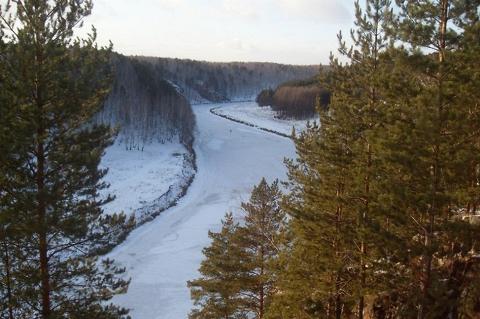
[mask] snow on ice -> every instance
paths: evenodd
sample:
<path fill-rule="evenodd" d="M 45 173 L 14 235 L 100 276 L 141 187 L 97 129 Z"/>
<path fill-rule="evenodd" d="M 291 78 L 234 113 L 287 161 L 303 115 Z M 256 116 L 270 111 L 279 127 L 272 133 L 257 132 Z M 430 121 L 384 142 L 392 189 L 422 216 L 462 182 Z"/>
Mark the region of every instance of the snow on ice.
<path fill-rule="evenodd" d="M 194 106 L 198 127 L 194 148 L 197 154 L 197 174 L 187 193 L 176 206 L 165 211 L 151 222 L 139 227 L 130 234 L 126 241 L 118 246 L 108 255 L 127 269 L 126 277 L 132 278 L 128 293 L 114 297 L 114 302 L 131 309 L 132 319 L 186 319 L 193 306 L 186 282 L 199 276 L 197 270 L 203 257 L 201 252 L 203 247 L 209 245 L 208 230 L 219 231 L 220 222 L 226 212 L 231 211 L 238 216 L 240 203 L 248 200 L 251 189 L 264 176 L 269 182 L 276 178 L 286 179 L 286 169 L 282 161 L 286 157 L 291 158 L 295 156 L 294 143 L 289 139 L 242 124 L 230 121 L 210 113 L 210 109 L 221 106 L 237 116 L 247 117 L 269 127 L 289 132 L 291 122 L 282 122 L 253 108 L 253 103 L 226 104 L 204 104 Z M 127 209 L 132 210 L 153 199 L 167 188 L 172 179 L 181 169 L 174 153 L 182 151 L 171 145 L 171 149 L 160 146 L 146 154 L 132 153 L 125 158 L 115 151 L 107 152 L 106 165 L 111 161 L 126 161 L 112 166 L 117 168 L 111 172 L 109 179 L 119 198 L 108 210 Z M 121 199 L 123 193 L 127 199 Z"/>
<path fill-rule="evenodd" d="M 304 120 L 285 119 L 281 119 L 277 117 L 275 112 L 269 107 L 261 107 L 255 102 L 231 102 L 233 103 L 218 104 L 213 107 L 215 113 L 229 117 L 249 124 L 261 128 L 274 131 L 286 135 L 291 135 L 293 127 L 298 132 L 305 129 L 308 121 Z"/>

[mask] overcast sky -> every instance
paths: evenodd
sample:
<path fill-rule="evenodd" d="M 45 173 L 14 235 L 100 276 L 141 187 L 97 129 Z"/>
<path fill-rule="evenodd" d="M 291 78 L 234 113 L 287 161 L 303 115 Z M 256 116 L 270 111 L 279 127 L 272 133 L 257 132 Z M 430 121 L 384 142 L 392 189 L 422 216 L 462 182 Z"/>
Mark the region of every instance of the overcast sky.
<path fill-rule="evenodd" d="M 85 27 L 94 24 L 98 31 L 99 42 L 103 44 L 111 40 L 114 44 L 115 51 L 129 55 L 142 55 L 198 59 L 210 61 L 264 61 L 295 64 L 310 64 L 327 63 L 330 51 L 336 51 L 337 45 L 336 35 L 339 30 L 348 31 L 352 25 L 353 17 L 353 0 L 95 0 L 93 14 L 86 19 Z"/>

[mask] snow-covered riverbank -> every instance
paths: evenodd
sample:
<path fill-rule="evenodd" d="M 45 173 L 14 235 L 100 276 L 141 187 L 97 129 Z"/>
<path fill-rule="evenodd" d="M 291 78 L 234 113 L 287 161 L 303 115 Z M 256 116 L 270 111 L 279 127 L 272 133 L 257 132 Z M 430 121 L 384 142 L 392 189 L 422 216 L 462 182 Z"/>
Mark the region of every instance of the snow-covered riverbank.
<path fill-rule="evenodd" d="M 286 137 L 291 136 L 293 128 L 297 133 L 305 129 L 308 121 L 306 120 L 282 119 L 278 118 L 276 112 L 269 107 L 261 107 L 255 102 L 228 102 L 230 103 L 216 104 L 211 109 L 212 113 L 240 123 L 266 131 L 273 132 Z M 315 118 L 309 121 L 318 120 L 319 119 Z"/>
<path fill-rule="evenodd" d="M 109 170 L 104 180 L 111 185 L 103 193 L 115 195 L 116 199 L 104 206 L 105 214 L 124 212 L 127 216 L 134 215 L 137 224 L 141 224 L 152 219 L 162 211 L 174 204 L 185 192 L 195 175 L 195 155 L 189 152 L 185 146 L 178 142 L 170 142 L 163 144 L 157 142 L 144 145 L 143 150 L 126 150 L 124 143 L 118 142 L 108 148 L 102 160 L 101 165 Z"/>
<path fill-rule="evenodd" d="M 240 202 L 247 200 L 252 187 L 264 176 L 270 181 L 276 178 L 284 179 L 287 173 L 283 163 L 284 157 L 293 157 L 295 153 L 292 141 L 282 137 L 218 117 L 208 111 L 217 105 L 194 105 L 198 128 L 195 144 L 197 158 L 198 172 L 186 195 L 179 201 L 178 205 L 167 210 L 150 223 L 144 225 L 133 231 L 124 243 L 118 246 L 108 255 L 127 268 L 127 276 L 132 278 L 128 293 L 115 298 L 115 302 L 132 309 L 131 314 L 134 319 L 185 319 L 192 306 L 186 281 L 198 277 L 197 270 L 202 258 L 201 249 L 209 244 L 208 230 L 219 230 L 221 219 L 227 211 L 238 212 Z"/>

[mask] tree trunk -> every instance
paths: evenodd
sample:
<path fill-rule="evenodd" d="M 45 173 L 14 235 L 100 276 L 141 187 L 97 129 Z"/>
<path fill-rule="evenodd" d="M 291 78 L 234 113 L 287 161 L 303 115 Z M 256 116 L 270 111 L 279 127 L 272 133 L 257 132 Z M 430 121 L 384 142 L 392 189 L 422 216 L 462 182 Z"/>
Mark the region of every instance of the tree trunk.
<path fill-rule="evenodd" d="M 46 230 L 46 214 L 45 191 L 44 176 L 45 160 L 43 144 L 39 143 L 37 147 L 37 159 L 38 163 L 37 178 L 37 198 L 38 204 L 37 209 L 38 225 L 39 229 L 38 233 L 39 239 L 39 253 L 41 284 L 42 306 L 42 319 L 48 319 L 51 313 L 49 268 L 48 261 L 48 248 Z M 39 134 L 43 134 L 43 132 L 38 132 Z"/>
<path fill-rule="evenodd" d="M 365 239 L 363 238 L 365 231 L 365 225 L 369 210 L 369 204 L 370 182 L 370 176 L 369 176 L 372 163 L 371 159 L 372 155 L 371 145 L 368 142 L 367 147 L 367 172 L 365 178 L 365 201 L 364 212 L 361 218 L 361 224 L 362 238 L 361 243 L 360 270 L 361 274 L 360 275 L 361 286 L 362 292 L 359 300 L 358 313 L 358 319 L 364 319 L 365 300 L 364 291 L 363 291 L 366 287 L 365 256 L 367 252 L 366 248 Z"/>
<path fill-rule="evenodd" d="M 338 273 L 337 275 L 336 282 L 336 286 L 335 305 L 335 318 L 337 319 L 341 319 L 342 315 L 342 303 L 340 293 L 340 279 Z"/>
<path fill-rule="evenodd" d="M 263 279 L 262 277 L 262 282 L 260 283 L 259 292 L 259 319 L 263 319 L 264 315 L 264 310 L 265 304 L 264 306 L 265 300 L 265 296 Z M 262 244 L 261 249 L 261 260 L 262 260 L 260 272 L 260 276 L 263 277 L 264 273 L 264 268 L 265 256 L 264 247 Z"/>
<path fill-rule="evenodd" d="M 6 235 L 4 230 L 3 246 L 4 252 L 5 278 L 6 276 L 5 281 L 7 293 L 8 315 L 8 319 L 12 319 L 14 318 L 13 313 L 13 299 L 12 290 L 10 262 L 10 258 L 8 244 L 6 240 Z"/>
<path fill-rule="evenodd" d="M 433 163 L 432 190 L 433 192 L 430 210 L 428 213 L 428 223 L 425 229 L 425 237 L 424 244 L 427 251 L 423 257 L 424 266 L 422 280 L 422 301 L 420 305 L 417 318 L 423 319 L 428 312 L 427 306 L 427 302 L 430 297 L 430 292 L 432 265 L 433 258 L 432 253 L 428 250 L 431 246 L 434 233 L 435 217 L 439 209 L 437 199 L 437 193 L 439 189 L 440 176 L 440 147 L 438 139 L 433 146 Z M 441 12 L 439 28 L 439 37 L 438 42 L 439 46 L 438 61 L 440 65 L 438 75 L 437 110 L 438 122 L 436 134 L 438 138 L 441 138 L 441 133 L 443 122 L 443 83 L 443 64 L 445 60 L 446 38 L 448 19 L 449 0 L 441 0 Z"/>
<path fill-rule="evenodd" d="M 45 135 L 44 112 L 43 92 L 45 84 L 43 78 L 43 67 L 44 55 L 40 45 L 37 47 L 36 56 L 37 68 L 34 99 L 36 103 L 37 109 L 36 123 L 37 127 L 36 155 L 37 165 L 36 177 L 37 195 L 37 215 L 39 243 L 39 261 L 40 265 L 42 318 L 47 319 L 51 317 L 51 304 L 50 295 L 51 291 L 48 258 L 47 227 L 47 210 L 45 180 L 46 158 L 44 146 Z"/>
<path fill-rule="evenodd" d="M 342 315 L 342 299 L 340 293 L 340 283 L 341 279 L 337 269 L 337 272 L 335 282 L 335 319 L 341 319 Z M 336 208 L 336 238 L 333 245 L 333 249 L 336 255 L 338 255 L 340 249 L 337 244 L 339 234 L 341 230 L 342 206 L 338 205 Z M 338 198 L 341 196 L 343 188 L 343 181 L 337 186 L 336 195 Z"/>

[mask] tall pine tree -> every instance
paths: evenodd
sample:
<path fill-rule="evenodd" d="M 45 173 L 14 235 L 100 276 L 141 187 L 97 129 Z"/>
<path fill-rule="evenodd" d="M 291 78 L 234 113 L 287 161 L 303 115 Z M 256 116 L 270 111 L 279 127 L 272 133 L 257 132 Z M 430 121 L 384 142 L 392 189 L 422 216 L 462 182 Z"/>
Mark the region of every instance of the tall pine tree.
<path fill-rule="evenodd" d="M 381 81 L 386 68 L 381 56 L 389 44 L 386 32 L 391 16 L 390 2 L 378 0 L 366 1 L 363 11 L 360 3 L 356 1 L 356 28 L 351 33 L 353 47 L 347 47 L 340 33 L 340 53 L 349 61 L 345 66 L 332 57 L 328 80 L 332 94 L 331 103 L 327 111 L 320 110 L 321 125 L 314 124 L 296 140 L 298 160 L 288 162 L 291 181 L 294 189 L 285 204 L 286 210 L 293 216 L 292 227 L 294 238 L 291 251 L 287 251 L 288 258 L 283 276 L 284 290 L 289 292 L 278 296 L 278 317 L 292 317 L 306 318 L 324 315 L 329 318 L 353 317 L 364 318 L 367 300 L 377 287 L 374 263 L 380 258 L 376 252 L 378 237 L 372 228 L 378 228 L 382 222 L 377 211 L 378 179 L 380 168 L 375 142 L 376 133 L 383 126 Z"/>
<path fill-rule="evenodd" d="M 269 185 L 263 177 L 261 181 L 253 190 L 250 199 L 247 203 L 242 203 L 242 209 L 245 214 L 244 219 L 245 223 L 238 230 L 237 235 L 239 246 L 243 252 L 244 258 L 243 262 L 246 268 L 241 272 L 241 282 L 242 286 L 241 293 L 247 309 L 249 313 L 254 314 L 254 317 L 260 319 L 265 318 L 265 314 L 271 302 L 272 296 L 276 290 L 275 266 L 279 253 L 282 248 L 283 240 L 285 229 L 285 215 L 283 211 L 280 207 L 280 202 L 281 194 L 278 185 L 278 179 Z"/>
<path fill-rule="evenodd" d="M 254 187 L 249 201 L 241 205 L 245 214 L 242 225 L 235 224 L 231 213 L 226 215 L 222 229 L 219 233 L 208 233 L 212 240 L 211 245 L 203 250 L 205 258 L 200 267 L 201 278 L 189 282 L 192 298 L 199 308 L 192 311 L 190 318 L 209 318 L 213 319 L 230 318 L 264 318 L 270 304 L 272 295 L 277 289 L 274 269 L 283 241 L 285 226 L 285 215 L 280 208 L 280 200 L 281 194 L 276 180 L 270 185 L 263 178 L 260 183 Z"/>
<path fill-rule="evenodd" d="M 384 151 L 385 174 L 382 178 L 384 191 L 382 203 L 385 212 L 389 212 L 392 222 L 390 231 L 405 244 L 406 249 L 391 251 L 393 260 L 401 260 L 405 271 L 399 276 L 398 297 L 398 315 L 421 318 L 459 317 L 464 306 L 465 294 L 476 277 L 478 262 L 475 254 L 479 231 L 477 226 L 468 222 L 464 215 L 476 213 L 474 208 L 478 195 L 478 167 L 478 102 L 471 100 L 477 93 L 473 90 L 475 63 L 473 51 L 466 53 L 465 48 L 476 43 L 468 41 L 466 30 L 478 21 L 478 3 L 474 1 L 460 1 L 441 0 L 437 1 L 396 1 L 400 9 L 393 32 L 397 40 L 405 45 L 399 48 L 388 84 L 388 118 L 383 138 L 380 144 Z M 421 289 L 411 289 L 419 284 Z"/>
<path fill-rule="evenodd" d="M 98 168 L 103 151 L 112 142 L 112 132 L 108 127 L 88 125 L 88 122 L 101 106 L 110 85 L 111 72 L 109 68 L 110 48 L 98 48 L 95 44 L 95 31 L 87 40 L 73 39 L 73 31 L 92 10 L 92 1 L 53 1 L 12 0 L 3 5 L 0 24 L 4 41 L 0 51 L 2 73 L 1 82 L 2 139 L 1 173 L 0 208 L 2 226 L 2 286 L 7 302 L 6 317 L 53 318 L 119 318 L 126 314 L 125 310 L 106 303 L 115 294 L 125 290 L 129 283 L 117 277 L 122 271 L 109 260 L 99 262 L 91 250 L 92 244 L 101 239 L 102 205 L 112 198 L 100 199 L 99 191 L 107 186 L 101 180 L 107 171 Z M 15 298 L 11 298 L 12 286 L 15 290 Z"/>
<path fill-rule="evenodd" d="M 222 228 L 219 233 L 209 232 L 209 237 L 213 240 L 209 247 L 204 248 L 203 253 L 206 258 L 202 262 L 199 270 L 202 277 L 188 282 L 188 285 L 191 290 L 191 296 L 197 309 L 192 310 L 189 316 L 192 319 L 240 319 L 247 318 L 243 300 L 239 293 L 242 286 L 240 282 L 240 275 L 243 271 L 243 266 L 245 258 L 236 241 L 236 236 L 239 225 L 235 223 L 232 213 L 227 213 L 222 223 Z"/>

